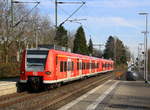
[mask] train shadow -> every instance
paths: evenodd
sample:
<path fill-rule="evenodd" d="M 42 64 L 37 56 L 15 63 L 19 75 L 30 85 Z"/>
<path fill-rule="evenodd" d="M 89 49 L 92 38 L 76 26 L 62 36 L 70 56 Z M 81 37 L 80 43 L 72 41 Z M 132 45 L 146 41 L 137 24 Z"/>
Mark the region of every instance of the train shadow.
<path fill-rule="evenodd" d="M 0 82 L 15 82 L 19 81 L 19 77 L 14 77 L 12 78 L 4 78 L 0 79 Z"/>

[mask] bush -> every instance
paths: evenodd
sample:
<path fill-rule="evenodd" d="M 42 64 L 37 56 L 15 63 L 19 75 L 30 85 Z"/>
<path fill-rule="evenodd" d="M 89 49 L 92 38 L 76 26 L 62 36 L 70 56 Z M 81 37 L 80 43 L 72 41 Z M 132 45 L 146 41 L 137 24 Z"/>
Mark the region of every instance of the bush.
<path fill-rule="evenodd" d="M 20 68 L 19 70 L 19 64 L 15 63 L 11 63 L 7 64 L 0 64 L 0 78 L 14 77 L 19 76 L 19 72 Z"/>

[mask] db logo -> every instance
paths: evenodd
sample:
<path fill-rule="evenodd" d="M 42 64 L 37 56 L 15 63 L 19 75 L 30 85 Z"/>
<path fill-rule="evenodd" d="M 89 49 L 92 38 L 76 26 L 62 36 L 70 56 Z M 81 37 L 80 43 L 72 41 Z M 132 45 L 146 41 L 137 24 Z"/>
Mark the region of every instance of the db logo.
<path fill-rule="evenodd" d="M 33 75 L 36 76 L 39 74 L 37 72 L 33 72 Z"/>

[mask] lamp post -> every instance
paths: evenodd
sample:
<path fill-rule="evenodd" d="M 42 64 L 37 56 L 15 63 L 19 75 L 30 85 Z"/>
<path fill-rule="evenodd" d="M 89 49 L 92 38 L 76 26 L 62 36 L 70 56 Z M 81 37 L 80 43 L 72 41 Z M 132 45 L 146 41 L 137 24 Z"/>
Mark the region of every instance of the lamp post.
<path fill-rule="evenodd" d="M 145 23 L 146 27 L 146 30 L 143 32 L 141 33 L 144 33 L 144 77 L 145 83 L 148 83 L 148 56 L 147 43 L 148 27 L 148 13 L 142 12 L 144 13 L 139 13 L 139 15 L 144 15 L 146 20 L 146 25 Z"/>

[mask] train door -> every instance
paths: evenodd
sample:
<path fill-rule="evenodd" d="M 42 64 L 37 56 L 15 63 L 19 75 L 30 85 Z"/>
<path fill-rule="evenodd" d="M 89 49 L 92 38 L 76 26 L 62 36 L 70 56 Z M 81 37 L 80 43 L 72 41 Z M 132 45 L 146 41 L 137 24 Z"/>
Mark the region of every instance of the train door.
<path fill-rule="evenodd" d="M 57 79 L 62 79 L 67 78 L 67 57 L 64 57 L 58 56 L 56 60 L 56 73 Z"/>
<path fill-rule="evenodd" d="M 95 61 L 94 66 L 95 72 L 97 72 L 97 61 Z"/>
<path fill-rule="evenodd" d="M 90 59 L 89 71 L 90 69 L 89 73 L 91 74 L 92 70 L 91 71 L 92 67 L 92 61 Z"/>
<path fill-rule="evenodd" d="M 67 63 L 67 78 L 70 78 L 72 73 L 71 74 L 72 70 L 71 72 L 72 68 L 71 60 L 72 59 L 68 58 Z"/>
<path fill-rule="evenodd" d="M 82 60 L 79 60 L 79 76 L 83 75 L 82 74 Z"/>

